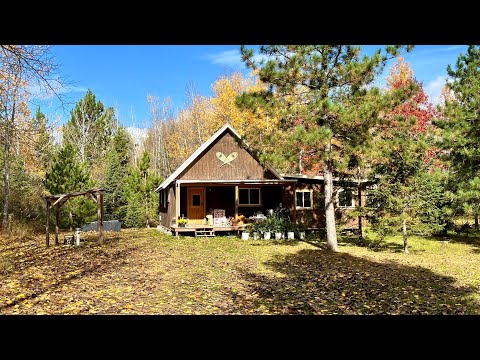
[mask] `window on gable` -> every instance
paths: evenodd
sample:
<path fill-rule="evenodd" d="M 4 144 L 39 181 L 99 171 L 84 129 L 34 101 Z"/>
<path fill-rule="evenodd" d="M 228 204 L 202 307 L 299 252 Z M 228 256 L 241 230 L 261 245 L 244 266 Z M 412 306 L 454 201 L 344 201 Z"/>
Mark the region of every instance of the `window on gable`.
<path fill-rule="evenodd" d="M 296 208 L 299 209 L 309 209 L 313 208 L 313 204 L 312 197 L 313 191 L 311 190 L 296 190 Z"/>

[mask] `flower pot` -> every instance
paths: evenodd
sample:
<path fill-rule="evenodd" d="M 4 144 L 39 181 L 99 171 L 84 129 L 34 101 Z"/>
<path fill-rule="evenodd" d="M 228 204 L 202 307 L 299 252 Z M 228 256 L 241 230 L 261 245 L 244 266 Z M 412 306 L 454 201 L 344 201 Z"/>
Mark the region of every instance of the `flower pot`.
<path fill-rule="evenodd" d="M 299 232 L 299 239 L 301 239 L 301 240 L 305 239 L 305 232 L 303 231 L 301 232 Z"/>
<path fill-rule="evenodd" d="M 287 232 L 287 239 L 294 239 L 294 232 Z"/>
<path fill-rule="evenodd" d="M 184 227 L 187 225 L 184 223 L 179 223 L 179 227 Z"/>
<path fill-rule="evenodd" d="M 248 240 L 250 235 L 250 233 L 248 232 L 242 232 L 242 240 Z"/>
<path fill-rule="evenodd" d="M 253 238 L 254 240 L 258 240 L 259 238 L 259 236 L 257 232 L 253 232 Z"/>
<path fill-rule="evenodd" d="M 265 232 L 263 235 L 264 239 L 266 240 L 270 240 L 271 238 L 271 233 L 269 232 Z"/>
<path fill-rule="evenodd" d="M 283 233 L 279 232 L 275 232 L 275 240 L 279 240 L 282 239 Z"/>

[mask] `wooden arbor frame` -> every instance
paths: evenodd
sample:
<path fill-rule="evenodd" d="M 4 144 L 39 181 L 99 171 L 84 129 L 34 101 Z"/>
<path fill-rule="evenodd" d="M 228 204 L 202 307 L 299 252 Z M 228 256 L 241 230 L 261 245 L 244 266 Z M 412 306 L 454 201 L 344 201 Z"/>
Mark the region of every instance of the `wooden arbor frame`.
<path fill-rule="evenodd" d="M 54 207 L 55 215 L 55 245 L 59 244 L 58 243 L 58 229 L 59 210 L 62 205 L 69 199 L 73 197 L 80 196 L 91 196 L 97 205 L 97 215 L 99 238 L 100 243 L 102 244 L 104 240 L 103 229 L 103 202 L 104 194 L 105 190 L 100 188 L 94 188 L 88 190 L 63 194 L 45 196 L 46 204 L 47 215 L 46 228 L 46 245 L 48 248 L 50 244 L 49 223 L 49 219 L 50 209 Z"/>

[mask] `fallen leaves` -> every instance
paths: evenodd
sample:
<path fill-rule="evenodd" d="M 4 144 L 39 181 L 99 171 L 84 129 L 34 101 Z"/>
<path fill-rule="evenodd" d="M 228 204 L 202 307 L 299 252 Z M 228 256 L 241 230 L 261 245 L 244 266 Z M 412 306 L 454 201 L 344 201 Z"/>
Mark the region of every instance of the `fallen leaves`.
<path fill-rule="evenodd" d="M 211 239 L 169 237 L 154 230 L 122 230 L 121 234 L 108 237 L 105 245 L 99 246 L 95 236 L 85 239 L 80 248 L 59 246 L 47 249 L 35 246 L 35 238 L 16 243 L 0 244 L 0 252 L 14 258 L 13 271 L 0 276 L 0 314 L 456 314 L 479 313 L 477 280 L 479 276 L 478 263 L 480 254 L 466 249 L 467 244 L 448 244 L 455 254 L 439 246 L 438 260 L 434 260 L 435 250 L 415 255 L 415 241 L 412 241 L 412 253 L 408 257 L 387 251 L 375 252 L 360 247 L 342 246 L 343 253 L 334 254 L 304 242 L 287 245 L 276 242 L 249 243 L 232 237 L 219 237 Z M 446 270 L 427 268 L 438 263 Z"/>

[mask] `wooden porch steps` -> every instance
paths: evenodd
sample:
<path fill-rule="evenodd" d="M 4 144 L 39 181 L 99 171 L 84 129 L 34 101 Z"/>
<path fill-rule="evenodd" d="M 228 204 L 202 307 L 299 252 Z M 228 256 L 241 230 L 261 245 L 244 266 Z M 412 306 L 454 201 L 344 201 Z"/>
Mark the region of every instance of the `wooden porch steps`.
<path fill-rule="evenodd" d="M 214 237 L 215 235 L 215 230 L 214 232 L 213 228 L 196 228 L 195 231 L 195 237 Z"/>

